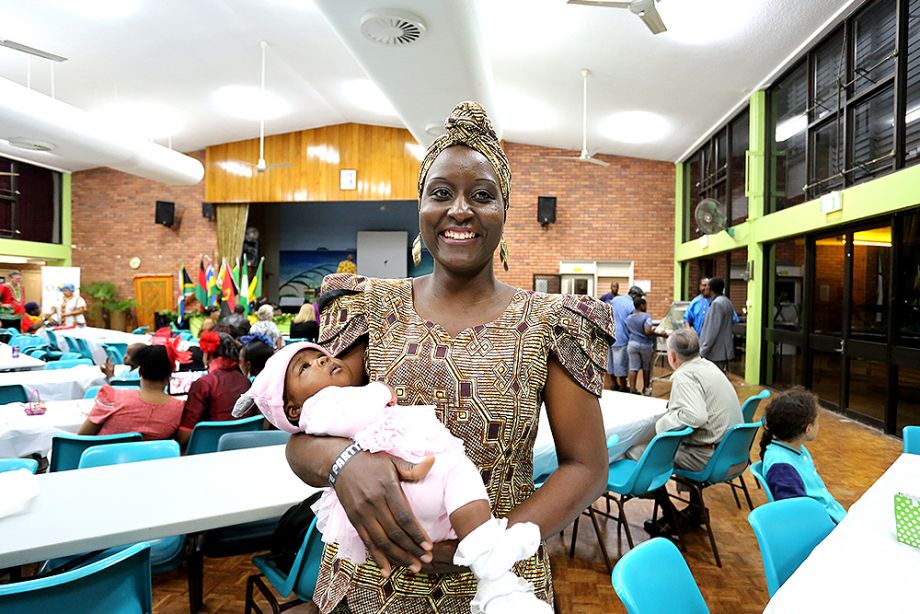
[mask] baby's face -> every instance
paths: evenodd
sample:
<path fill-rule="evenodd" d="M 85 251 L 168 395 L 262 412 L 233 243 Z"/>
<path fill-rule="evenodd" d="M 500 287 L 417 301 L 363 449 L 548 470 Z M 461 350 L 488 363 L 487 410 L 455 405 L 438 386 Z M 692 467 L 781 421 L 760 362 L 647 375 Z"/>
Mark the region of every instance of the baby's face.
<path fill-rule="evenodd" d="M 292 359 L 288 366 L 285 379 L 285 394 L 286 404 L 298 406 L 324 388 L 331 386 L 342 387 L 352 385 L 352 374 L 347 364 L 336 358 L 329 357 L 314 349 L 306 349 L 297 353 Z"/>

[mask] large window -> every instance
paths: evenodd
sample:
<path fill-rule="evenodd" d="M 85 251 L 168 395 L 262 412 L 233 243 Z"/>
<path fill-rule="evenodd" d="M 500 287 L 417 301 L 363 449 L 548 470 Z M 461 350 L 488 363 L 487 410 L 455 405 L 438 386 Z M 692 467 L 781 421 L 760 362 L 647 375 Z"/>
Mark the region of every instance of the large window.
<path fill-rule="evenodd" d="M 61 173 L 0 157 L 0 238 L 51 243 L 61 243 L 60 199 L 61 189 Z"/>
<path fill-rule="evenodd" d="M 838 189 L 864 181 L 920 160 L 920 0 L 902 0 L 908 11 L 898 12 L 899 0 L 872 0 L 817 45 L 769 91 L 772 128 L 769 211 L 781 210 Z M 897 53 L 898 41 L 901 34 L 907 38 L 907 53 Z"/>
<path fill-rule="evenodd" d="M 745 109 L 718 132 L 686 160 L 685 168 L 687 188 L 684 207 L 686 224 L 684 230 L 684 240 L 696 238 L 703 234 L 695 218 L 695 209 L 702 199 L 713 199 L 718 201 L 725 215 L 724 226 L 731 226 L 746 221 L 748 213 L 748 201 L 746 193 L 745 160 L 749 143 L 749 111 Z"/>

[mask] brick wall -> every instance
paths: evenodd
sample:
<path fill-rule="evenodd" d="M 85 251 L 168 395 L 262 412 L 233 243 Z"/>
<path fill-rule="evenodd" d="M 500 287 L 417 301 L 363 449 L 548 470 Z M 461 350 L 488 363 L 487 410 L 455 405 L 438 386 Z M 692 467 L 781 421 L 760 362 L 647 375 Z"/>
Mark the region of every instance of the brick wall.
<path fill-rule="evenodd" d="M 573 155 L 569 151 L 505 142 L 513 173 L 511 202 L 505 232 L 510 254 L 510 271 L 504 272 L 497 263 L 497 275 L 505 282 L 528 289 L 533 287 L 532 275 L 536 273 L 559 273 L 559 260 L 622 260 L 635 262 L 634 279 L 651 279 L 651 291 L 648 296 L 650 314 L 656 318 L 663 317 L 673 299 L 674 243 L 674 167 L 673 163 L 614 156 L 597 156 L 611 164 L 607 167 L 572 161 L 549 159 L 553 155 Z M 557 222 L 544 229 L 537 221 L 537 196 L 557 196 Z"/>
<path fill-rule="evenodd" d="M 177 274 L 181 263 L 189 267 L 197 265 L 199 253 L 216 254 L 216 223 L 202 218 L 200 204 L 204 199 L 204 181 L 194 186 L 173 186 L 151 181 L 107 168 L 99 168 L 72 173 L 72 222 L 73 264 L 81 267 L 81 284 L 96 281 L 111 281 L 117 285 L 119 298 L 134 297 L 133 277 L 138 274 Z M 156 200 L 175 201 L 177 218 L 181 215 L 181 224 L 170 229 L 154 223 Z M 141 258 L 141 267 L 136 270 L 129 268 L 128 261 L 135 256 Z M 204 162 L 204 151 L 190 154 Z"/>

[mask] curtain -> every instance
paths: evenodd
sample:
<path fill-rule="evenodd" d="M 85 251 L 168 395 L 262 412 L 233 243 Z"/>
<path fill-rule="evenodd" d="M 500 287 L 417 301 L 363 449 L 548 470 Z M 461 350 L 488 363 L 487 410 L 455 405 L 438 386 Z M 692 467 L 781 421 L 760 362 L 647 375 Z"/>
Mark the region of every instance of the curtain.
<path fill-rule="evenodd" d="M 215 204 L 217 231 L 218 258 L 227 258 L 229 264 L 241 255 L 248 215 L 249 203 L 240 204 Z"/>

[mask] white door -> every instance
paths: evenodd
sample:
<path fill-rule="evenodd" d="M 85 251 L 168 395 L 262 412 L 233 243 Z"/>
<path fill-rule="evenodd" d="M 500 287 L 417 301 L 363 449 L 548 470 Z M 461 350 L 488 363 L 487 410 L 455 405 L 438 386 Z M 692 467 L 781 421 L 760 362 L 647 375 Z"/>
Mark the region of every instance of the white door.
<path fill-rule="evenodd" d="M 357 270 L 360 275 L 385 278 L 405 278 L 407 274 L 408 242 L 408 234 L 404 231 L 368 231 L 357 233 Z"/>

